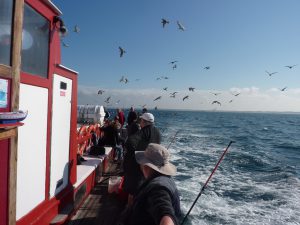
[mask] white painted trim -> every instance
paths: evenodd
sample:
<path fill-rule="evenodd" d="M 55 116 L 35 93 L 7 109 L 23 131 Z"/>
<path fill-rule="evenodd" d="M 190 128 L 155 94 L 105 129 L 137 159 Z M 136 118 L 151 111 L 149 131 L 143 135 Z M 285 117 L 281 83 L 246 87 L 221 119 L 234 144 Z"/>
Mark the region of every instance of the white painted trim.
<path fill-rule="evenodd" d="M 55 11 L 58 15 L 62 15 L 62 13 L 58 8 L 58 7 L 54 5 L 51 1 L 52 0 L 44 0 L 44 4 L 45 3 Z"/>
<path fill-rule="evenodd" d="M 83 161 L 81 165 L 77 165 L 77 180 L 75 184 L 73 186 L 75 189 L 80 186 L 89 175 L 103 162 L 106 156 L 104 155 L 103 157 L 99 158 L 85 157 L 87 156 L 82 157 L 87 161 Z"/>
<path fill-rule="evenodd" d="M 60 64 L 57 64 L 57 66 L 67 70 L 74 73 L 78 74 L 80 73 L 76 71 L 64 66 Z"/>

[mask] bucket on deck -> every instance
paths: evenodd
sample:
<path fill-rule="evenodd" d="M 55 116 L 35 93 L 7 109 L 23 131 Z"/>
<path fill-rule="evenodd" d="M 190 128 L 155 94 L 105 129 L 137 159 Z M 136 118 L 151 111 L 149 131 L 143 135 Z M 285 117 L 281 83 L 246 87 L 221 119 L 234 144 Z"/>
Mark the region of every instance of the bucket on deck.
<path fill-rule="evenodd" d="M 122 177 L 117 176 L 113 176 L 109 178 L 108 187 L 108 193 L 117 193 L 118 195 L 119 190 L 119 186 L 121 182 L 122 178 Z"/>

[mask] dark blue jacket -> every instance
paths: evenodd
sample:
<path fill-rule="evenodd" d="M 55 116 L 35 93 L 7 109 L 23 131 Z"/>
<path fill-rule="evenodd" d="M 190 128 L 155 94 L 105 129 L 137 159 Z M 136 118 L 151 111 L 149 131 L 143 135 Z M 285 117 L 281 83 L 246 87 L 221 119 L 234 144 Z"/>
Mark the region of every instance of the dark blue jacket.
<path fill-rule="evenodd" d="M 158 225 L 162 217 L 167 215 L 171 217 L 175 225 L 179 224 L 178 219 L 181 215 L 179 195 L 175 183 L 171 177 L 162 175 L 158 175 L 145 181 L 140 188 L 137 195 L 134 197 L 134 201 L 132 207 L 127 210 L 120 224 L 127 225 Z"/>

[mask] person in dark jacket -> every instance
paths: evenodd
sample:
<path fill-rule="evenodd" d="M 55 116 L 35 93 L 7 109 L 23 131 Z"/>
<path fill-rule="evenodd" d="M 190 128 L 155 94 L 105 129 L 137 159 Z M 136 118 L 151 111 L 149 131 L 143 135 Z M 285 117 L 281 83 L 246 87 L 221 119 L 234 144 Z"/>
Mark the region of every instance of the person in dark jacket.
<path fill-rule="evenodd" d="M 154 143 L 161 144 L 161 136 L 160 132 L 154 125 L 154 116 L 150 113 L 144 113 L 140 118 L 140 123 L 141 129 L 136 134 L 129 136 L 125 144 L 125 151 L 123 167 L 124 171 L 124 190 L 129 193 L 128 200 L 129 205 L 132 201 L 133 196 L 137 191 L 144 179 L 140 167 L 136 161 L 135 156 L 135 151 L 144 151 L 149 143 Z"/>
<path fill-rule="evenodd" d="M 176 167 L 169 162 L 170 154 L 166 148 L 158 144 L 150 143 L 145 151 L 139 151 L 135 152 L 136 160 L 141 167 L 141 169 L 146 180 L 139 189 L 137 194 L 134 197 L 133 204 L 127 208 L 122 214 L 120 221 L 116 224 L 123 225 L 175 225 L 179 224 L 179 218 L 181 217 L 181 213 L 179 195 L 176 185 L 171 176 L 176 174 Z"/>
<path fill-rule="evenodd" d="M 127 123 L 129 127 L 135 120 L 137 120 L 137 114 L 134 109 L 135 108 L 131 107 L 127 117 Z"/>

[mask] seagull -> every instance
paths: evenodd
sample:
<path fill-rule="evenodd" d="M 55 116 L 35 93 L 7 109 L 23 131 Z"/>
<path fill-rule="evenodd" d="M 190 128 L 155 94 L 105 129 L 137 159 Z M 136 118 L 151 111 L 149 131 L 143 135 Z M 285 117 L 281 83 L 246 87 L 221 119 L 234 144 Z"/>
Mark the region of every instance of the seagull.
<path fill-rule="evenodd" d="M 168 87 L 164 87 L 166 88 L 163 88 L 163 90 L 167 91 Z"/>
<path fill-rule="evenodd" d="M 209 70 L 210 68 L 210 66 L 205 66 L 204 69 Z"/>
<path fill-rule="evenodd" d="M 162 96 L 160 96 L 156 98 L 152 101 L 155 101 L 161 99 Z"/>
<path fill-rule="evenodd" d="M 178 29 L 183 30 L 181 31 L 185 31 L 185 27 L 178 21 L 177 20 Z"/>
<path fill-rule="evenodd" d="M 109 97 L 103 102 L 106 102 L 108 104 L 111 97 Z"/>
<path fill-rule="evenodd" d="M 125 52 L 126 54 L 126 52 L 123 48 L 119 46 L 120 56 L 121 58 Z"/>
<path fill-rule="evenodd" d="M 164 79 L 169 79 L 169 77 L 165 76 L 166 77 L 161 77 Z"/>
<path fill-rule="evenodd" d="M 210 92 L 216 96 L 222 93 L 216 93 Z"/>
<path fill-rule="evenodd" d="M 98 90 L 98 96 L 100 94 L 101 96 L 104 92 L 104 90 Z"/>
<path fill-rule="evenodd" d="M 241 94 L 242 93 L 238 93 L 234 94 L 232 92 L 233 95 L 237 97 L 237 96 Z"/>
<path fill-rule="evenodd" d="M 287 88 L 288 87 L 285 87 L 279 90 L 284 91 L 287 89 Z"/>
<path fill-rule="evenodd" d="M 296 66 L 298 65 L 296 63 L 295 65 L 289 66 L 284 66 L 286 67 L 290 69 L 291 69 Z"/>
<path fill-rule="evenodd" d="M 157 77 L 159 78 L 156 78 L 156 80 L 161 80 L 161 77 Z"/>
<path fill-rule="evenodd" d="M 174 64 L 174 63 L 178 62 L 176 59 L 175 61 L 171 61 L 170 64 Z"/>
<path fill-rule="evenodd" d="M 123 75 L 119 81 L 120 82 L 124 82 L 125 81 L 125 77 Z"/>
<path fill-rule="evenodd" d="M 189 96 L 187 95 L 181 100 L 185 101 L 184 100 L 189 98 Z"/>
<path fill-rule="evenodd" d="M 271 72 L 271 73 L 267 71 L 264 71 L 270 76 L 271 76 L 277 73 L 279 72 Z"/>
<path fill-rule="evenodd" d="M 124 82 L 125 84 L 129 82 L 129 80 L 125 77 L 123 75 L 119 81 L 120 82 Z"/>
<path fill-rule="evenodd" d="M 232 103 L 233 102 L 232 98 L 229 102 L 230 103 Z"/>
<path fill-rule="evenodd" d="M 173 70 L 177 68 L 177 65 L 175 63 L 172 68 L 173 68 Z"/>
<path fill-rule="evenodd" d="M 119 104 L 120 102 L 120 100 L 119 100 L 114 104 Z"/>
<path fill-rule="evenodd" d="M 212 104 L 219 104 L 221 107 L 221 103 L 218 101 L 213 101 Z"/>
<path fill-rule="evenodd" d="M 170 93 L 170 97 L 175 98 L 176 97 L 175 94 L 179 92 L 172 92 L 174 93 Z"/>
<path fill-rule="evenodd" d="M 156 105 L 154 108 L 154 110 L 157 110 L 158 109 Z"/>
<path fill-rule="evenodd" d="M 75 25 L 74 30 L 72 30 L 76 33 L 79 33 L 80 31 L 80 27 L 79 29 L 78 25 Z"/>
<path fill-rule="evenodd" d="M 193 92 L 195 88 L 191 87 L 189 87 L 189 91 L 192 91 Z"/>
<path fill-rule="evenodd" d="M 67 45 L 63 40 L 62 43 L 64 47 L 69 47 L 68 43 Z"/>
<path fill-rule="evenodd" d="M 169 21 L 163 18 L 162 18 L 161 22 L 163 26 L 163 29 L 167 23 L 168 25 L 169 23 Z"/>

